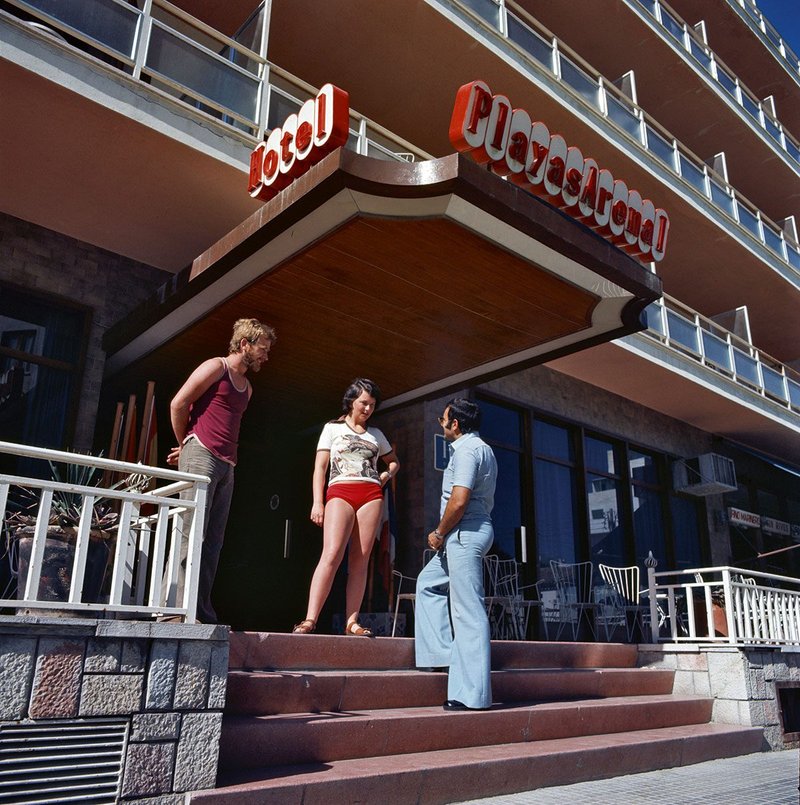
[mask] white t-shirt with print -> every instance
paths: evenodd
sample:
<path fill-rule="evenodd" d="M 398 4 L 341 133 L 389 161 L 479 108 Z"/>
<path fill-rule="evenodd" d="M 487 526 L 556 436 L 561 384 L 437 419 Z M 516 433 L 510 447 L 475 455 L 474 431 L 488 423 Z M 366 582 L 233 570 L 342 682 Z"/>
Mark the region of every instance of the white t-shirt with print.
<path fill-rule="evenodd" d="M 380 429 L 369 427 L 365 433 L 357 433 L 342 421 L 327 423 L 324 427 L 316 449 L 330 451 L 329 477 L 329 485 L 342 482 L 353 482 L 366 481 L 381 484 L 377 464 L 378 458 L 392 452 L 392 447 Z"/>

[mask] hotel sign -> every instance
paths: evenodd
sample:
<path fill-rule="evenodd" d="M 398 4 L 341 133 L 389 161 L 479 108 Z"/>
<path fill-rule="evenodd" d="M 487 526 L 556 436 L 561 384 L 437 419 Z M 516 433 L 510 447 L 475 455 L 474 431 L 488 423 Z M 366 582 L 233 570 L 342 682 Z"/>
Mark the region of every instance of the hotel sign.
<path fill-rule="evenodd" d="M 736 508 L 730 507 L 728 511 L 730 524 L 750 528 L 759 528 L 761 524 L 761 519 L 760 515 Z"/>
<path fill-rule="evenodd" d="M 291 114 L 281 127 L 274 128 L 266 139 L 251 152 L 248 191 L 252 197 L 267 200 L 271 198 L 329 153 L 347 142 L 349 134 L 349 94 L 331 84 L 326 84 L 319 91 L 316 97 L 305 102 L 297 114 Z"/>
<path fill-rule="evenodd" d="M 668 214 L 620 179 L 615 179 L 610 170 L 599 166 L 592 157 L 585 157 L 577 147 L 570 146 L 561 135 L 551 133 L 544 122 L 534 121 L 526 110 L 513 107 L 506 95 L 493 95 L 485 81 L 474 81 L 462 86 L 457 92 L 449 133 L 451 143 L 458 151 L 468 154 L 479 164 L 487 164 L 494 173 L 504 176 L 530 193 L 542 197 L 599 233 L 642 262 L 660 262 L 665 255 L 669 230 Z"/>
<path fill-rule="evenodd" d="M 769 517 L 765 516 L 761 518 L 761 529 L 766 533 L 771 533 L 787 537 L 791 536 L 792 531 L 790 523 L 782 521 Z"/>

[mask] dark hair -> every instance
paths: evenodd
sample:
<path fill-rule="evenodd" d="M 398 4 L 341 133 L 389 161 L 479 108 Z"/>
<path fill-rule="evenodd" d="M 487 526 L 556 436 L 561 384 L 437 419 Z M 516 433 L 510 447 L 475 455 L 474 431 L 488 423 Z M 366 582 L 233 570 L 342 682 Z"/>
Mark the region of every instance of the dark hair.
<path fill-rule="evenodd" d="M 463 398 L 456 398 L 449 401 L 445 407 L 445 411 L 449 410 L 449 421 L 458 420 L 460 431 L 466 433 L 478 430 L 481 422 L 481 411 L 478 404 L 471 400 Z"/>
<path fill-rule="evenodd" d="M 377 410 L 381 402 L 381 394 L 380 389 L 376 383 L 366 378 L 355 378 L 345 391 L 342 401 L 342 412 L 346 415 L 350 412 L 356 399 L 364 392 L 375 399 L 375 409 Z"/>

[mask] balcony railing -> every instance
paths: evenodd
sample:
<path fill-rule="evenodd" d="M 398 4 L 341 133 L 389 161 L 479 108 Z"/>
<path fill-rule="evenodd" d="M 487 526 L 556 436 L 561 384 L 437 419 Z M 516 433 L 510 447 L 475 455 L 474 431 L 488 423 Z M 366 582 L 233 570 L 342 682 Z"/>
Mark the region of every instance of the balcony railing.
<path fill-rule="evenodd" d="M 653 642 L 692 643 L 713 643 L 742 646 L 758 645 L 767 646 L 800 645 L 800 579 L 731 567 L 711 567 L 677 571 L 655 572 L 655 568 L 648 568 L 648 596 Z"/>
<path fill-rule="evenodd" d="M 123 0 L 83 0 L 74 3 L 57 0 L 6 0 L 45 37 L 94 58 L 100 64 L 145 83 L 149 89 L 208 118 L 255 145 L 269 129 L 280 124 L 307 99 L 316 96 L 316 89 L 280 70 L 245 43 L 266 52 L 260 7 L 235 39 L 227 37 L 165 0 L 145 0 L 141 9 Z M 352 111 L 349 148 L 377 158 L 405 161 L 430 158 L 427 154 L 357 113 Z"/>
<path fill-rule="evenodd" d="M 790 234 L 748 201 L 721 176 L 647 115 L 639 106 L 551 35 L 546 32 L 522 9 L 512 8 L 512 0 L 437 0 L 440 4 L 461 14 L 463 18 L 478 26 L 496 41 L 503 41 L 517 55 L 534 75 L 545 75 L 561 84 L 572 98 L 600 115 L 630 143 L 635 145 L 652 160 L 680 179 L 681 190 L 711 203 L 704 208 L 720 213 L 715 217 L 719 223 L 766 247 L 769 252 L 791 267 L 786 277 L 800 288 L 800 249 L 793 229 Z"/>
<path fill-rule="evenodd" d="M 709 368 L 726 376 L 751 392 L 800 414 L 800 374 L 776 360 L 711 320 L 682 305 L 672 298 L 666 296 L 646 308 L 647 329 L 645 333 Z"/>
<path fill-rule="evenodd" d="M 0 459 L 5 467 L 14 464 L 33 475 L 0 474 L 0 511 L 2 515 L 2 534 L 8 565 L 0 575 L 12 580 L 0 598 L 0 607 L 27 610 L 61 610 L 98 617 L 151 618 L 156 615 L 177 616 L 194 623 L 205 503 L 209 478 L 158 468 L 0 441 Z M 187 547 L 185 581 L 180 599 L 178 573 L 182 540 Z M 34 477 L 48 464 L 56 468 L 51 480 Z"/>
<path fill-rule="evenodd" d="M 687 54 L 698 68 L 714 82 L 720 91 L 738 105 L 746 118 L 765 133 L 773 144 L 786 155 L 795 170 L 800 170 L 800 145 L 784 128 L 770 109 L 765 109 L 764 105 L 716 55 L 695 30 L 684 21 L 668 6 L 658 0 L 636 0 L 630 4 L 635 9 L 643 8 L 648 14 L 648 18 L 657 23 L 666 35 L 666 39 Z"/>
<path fill-rule="evenodd" d="M 778 32 L 763 15 L 757 7 L 756 0 L 728 0 L 728 4 L 733 7 L 759 37 L 765 45 L 787 68 L 796 81 L 800 82 L 800 58 L 782 38 Z"/>

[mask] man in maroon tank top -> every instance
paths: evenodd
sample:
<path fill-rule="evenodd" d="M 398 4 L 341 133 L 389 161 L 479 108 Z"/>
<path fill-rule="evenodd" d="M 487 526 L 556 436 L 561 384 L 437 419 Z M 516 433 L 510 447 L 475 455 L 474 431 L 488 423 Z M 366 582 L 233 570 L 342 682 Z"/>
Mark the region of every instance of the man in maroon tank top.
<path fill-rule="evenodd" d="M 235 322 L 227 356 L 207 359 L 195 369 L 172 400 L 170 406 L 171 425 L 179 444 L 169 452 L 167 463 L 178 466 L 181 471 L 208 476 L 211 480 L 206 497 L 204 534 L 200 567 L 197 609 L 197 619 L 204 623 L 217 623 L 217 616 L 211 602 L 211 595 L 232 498 L 239 432 L 242 416 L 252 394 L 252 387 L 246 376 L 248 371 L 258 372 L 266 361 L 276 337 L 274 329 L 254 319 L 240 319 Z M 182 543 L 176 590 L 169 590 L 165 579 L 163 592 L 171 604 L 182 601 L 188 545 L 185 538 Z"/>

